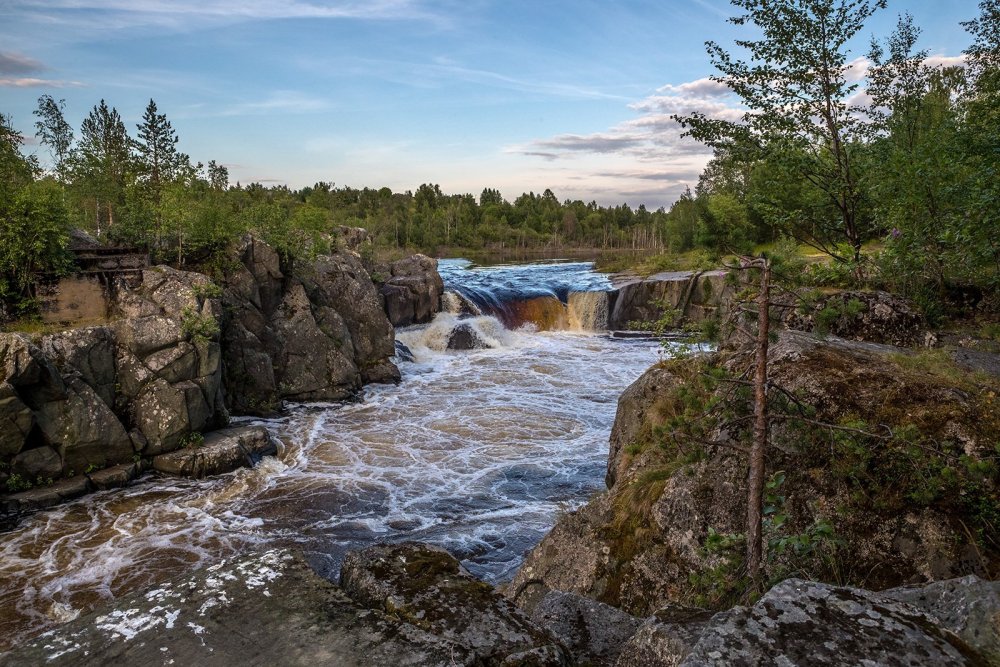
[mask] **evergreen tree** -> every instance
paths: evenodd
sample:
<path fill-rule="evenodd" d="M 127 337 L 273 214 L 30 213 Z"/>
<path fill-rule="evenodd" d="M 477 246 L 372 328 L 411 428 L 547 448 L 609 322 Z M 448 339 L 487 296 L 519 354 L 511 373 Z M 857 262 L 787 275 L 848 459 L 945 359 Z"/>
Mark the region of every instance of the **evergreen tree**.
<path fill-rule="evenodd" d="M 103 231 L 113 229 L 116 219 L 116 211 L 124 201 L 127 181 L 132 169 L 132 153 L 133 143 L 117 110 L 113 107 L 109 108 L 103 98 L 84 120 L 81 126 L 81 136 L 74 166 L 75 175 L 93 201 L 96 234 L 101 235 Z"/>

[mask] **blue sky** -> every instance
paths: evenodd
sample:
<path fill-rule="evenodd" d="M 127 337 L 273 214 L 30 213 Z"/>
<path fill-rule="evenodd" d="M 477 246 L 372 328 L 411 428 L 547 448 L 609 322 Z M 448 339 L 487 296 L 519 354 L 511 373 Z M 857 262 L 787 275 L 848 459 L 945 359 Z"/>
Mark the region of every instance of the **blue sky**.
<path fill-rule="evenodd" d="M 32 111 L 40 94 L 67 99 L 66 117 L 75 128 L 101 97 L 119 109 L 132 134 L 150 97 L 178 131 L 181 148 L 197 161 L 215 160 L 228 166 L 233 180 L 308 186 L 317 181 L 407 190 L 426 182 L 438 183 L 445 192 L 478 194 L 485 187 L 498 187 L 507 198 L 550 187 L 558 197 L 654 208 L 671 203 L 696 176 L 708 158 L 704 149 L 682 138 L 668 114 L 703 109 L 724 117 L 737 107 L 728 94 L 705 80 L 712 72 L 703 44 L 709 38 L 728 46 L 741 34 L 724 20 L 734 13 L 726 0 L 368 0 L 0 0 L 0 108 L 25 135 L 34 135 Z M 969 41 L 959 23 L 977 15 L 976 0 L 890 0 L 889 9 L 872 20 L 853 55 L 862 57 L 872 34 L 888 36 L 899 12 L 910 11 L 924 31 L 921 45 L 937 57 L 956 58 Z"/>

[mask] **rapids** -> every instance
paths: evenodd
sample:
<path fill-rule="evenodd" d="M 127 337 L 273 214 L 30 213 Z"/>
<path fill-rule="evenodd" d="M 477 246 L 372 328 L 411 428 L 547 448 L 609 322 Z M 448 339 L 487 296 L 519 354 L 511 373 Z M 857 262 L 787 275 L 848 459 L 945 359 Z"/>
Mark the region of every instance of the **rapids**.
<path fill-rule="evenodd" d="M 475 318 L 478 330 L 488 332 L 495 348 L 463 352 L 447 351 L 441 343 L 460 316 L 445 312 L 431 325 L 398 331 L 397 336 L 414 353 L 414 362 L 400 363 L 403 379 L 399 386 L 366 386 L 363 400 L 349 404 L 292 406 L 282 418 L 265 422 L 285 443 L 280 459 L 268 458 L 255 468 L 199 481 L 149 476 L 127 489 L 98 493 L 23 520 L 14 530 L 0 535 L 0 650 L 112 599 L 248 550 L 288 546 L 301 549 L 319 573 L 335 578 L 345 551 L 383 540 L 421 540 L 445 546 L 473 572 L 493 583 L 507 579 L 562 512 L 576 507 L 603 486 L 608 438 L 620 392 L 661 355 L 659 343 L 645 340 L 616 340 L 604 334 L 540 330 L 530 323 L 512 331 L 485 313 Z M 606 279 L 584 264 L 551 264 L 472 271 L 466 262 L 441 262 L 448 288 L 475 302 L 485 312 L 502 313 L 511 300 L 550 297 L 564 304 L 571 293 L 606 289 Z"/>

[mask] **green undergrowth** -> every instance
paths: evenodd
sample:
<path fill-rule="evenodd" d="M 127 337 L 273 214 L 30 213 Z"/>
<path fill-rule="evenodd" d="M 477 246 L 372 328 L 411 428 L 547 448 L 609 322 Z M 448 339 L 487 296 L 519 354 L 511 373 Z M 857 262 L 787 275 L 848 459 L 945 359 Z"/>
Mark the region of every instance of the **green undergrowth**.
<path fill-rule="evenodd" d="M 772 427 L 768 459 L 770 478 L 765 506 L 766 568 L 769 581 L 794 576 L 860 586 L 898 585 L 909 573 L 871 570 L 857 565 L 870 526 L 928 509 L 945 518 L 956 540 L 972 542 L 987 572 L 996 570 L 1000 560 L 1000 414 L 997 379 L 957 367 L 947 352 L 936 350 L 880 357 L 860 367 L 854 358 L 822 349 L 775 373 L 780 377 L 807 373 L 814 393 L 772 390 L 769 396 Z M 701 475 L 709 485 L 726 457 L 738 457 L 740 469 L 745 470 L 752 412 L 752 394 L 745 380 L 724 369 L 719 356 L 700 356 L 661 363 L 677 379 L 660 393 L 636 439 L 624 449 L 636 469 L 626 480 L 619 479 L 611 496 L 612 517 L 601 535 L 611 546 L 613 557 L 605 600 L 617 604 L 636 555 L 654 548 L 669 561 L 671 553 L 653 519 L 653 508 L 675 475 Z M 690 573 L 687 589 L 677 590 L 676 601 L 715 609 L 751 600 L 757 592 L 743 574 L 744 537 L 708 525 L 701 541 L 706 568 Z M 742 488 L 735 491 L 728 505 L 745 507 Z M 835 397 L 820 404 L 811 405 L 810 395 Z M 724 445 L 710 444 L 725 424 Z"/>

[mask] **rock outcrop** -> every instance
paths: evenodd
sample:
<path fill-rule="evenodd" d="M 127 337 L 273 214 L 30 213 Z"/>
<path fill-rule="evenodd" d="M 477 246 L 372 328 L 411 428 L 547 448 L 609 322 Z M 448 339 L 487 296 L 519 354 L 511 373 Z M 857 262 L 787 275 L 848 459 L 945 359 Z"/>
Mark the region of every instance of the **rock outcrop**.
<path fill-rule="evenodd" d="M 437 270 L 437 260 L 421 254 L 417 254 L 380 267 L 376 276 L 383 280 L 380 289 L 389 321 L 396 327 L 427 323 L 442 309 L 442 298 L 444 291 L 443 281 Z"/>
<path fill-rule="evenodd" d="M 341 586 L 354 601 L 368 608 L 380 611 L 460 647 L 477 664 L 504 664 L 561 665 L 567 660 L 562 648 L 548 633 L 533 624 L 524 614 L 487 584 L 475 578 L 443 549 L 415 543 L 371 547 L 347 554 L 341 572 Z"/>
<path fill-rule="evenodd" d="M 234 411 L 249 414 L 267 414 L 277 409 L 282 401 L 342 400 L 354 396 L 364 383 L 399 381 L 399 372 L 390 360 L 395 351 L 392 325 L 387 320 L 375 287 L 356 254 L 343 250 L 289 270 L 270 246 L 248 237 L 237 250 L 239 259 L 225 280 L 222 299 L 225 311 L 222 338 L 227 402 Z"/>
<path fill-rule="evenodd" d="M 973 647 L 917 609 L 880 594 L 858 589 L 790 579 L 775 586 L 751 607 L 735 607 L 706 620 L 697 616 L 679 622 L 654 618 L 623 647 L 618 665 L 632 667 L 671 665 L 690 666 L 773 665 L 987 665 L 985 657 Z"/>
<path fill-rule="evenodd" d="M 142 271 L 138 277 L 120 278 L 114 292 L 114 321 L 109 325 L 67 331 L 33 338 L 18 334 L 0 334 L 0 424 L 4 425 L 0 439 L 0 458 L 6 490 L 12 491 L 86 473 L 175 449 L 188 434 L 221 426 L 229 419 L 221 398 L 221 358 L 218 339 L 220 303 L 209 297 L 211 282 L 203 275 L 159 267 Z"/>
<path fill-rule="evenodd" d="M 769 578 L 805 568 L 811 574 L 876 589 L 974 574 L 986 578 L 1000 577 L 1000 555 L 987 523 L 976 523 L 997 510 L 998 471 L 990 463 L 1000 416 L 993 405 L 999 387 L 990 378 L 965 372 L 946 355 L 783 331 L 769 353 L 771 380 L 788 404 L 773 422 L 767 474 L 775 485 L 773 511 L 782 521 L 765 523 L 765 541 L 777 545 L 766 565 Z M 510 587 L 513 591 L 534 580 L 517 602 L 529 608 L 547 588 L 585 595 L 642 617 L 667 604 L 723 606 L 740 557 L 745 503 L 747 422 L 750 405 L 723 377 L 737 378 L 750 360 L 742 353 L 726 353 L 664 363 L 650 371 L 621 396 L 608 465 L 610 491 L 564 517 L 530 554 Z M 718 400 L 728 401 L 688 436 L 670 434 Z"/>
<path fill-rule="evenodd" d="M 370 551 L 367 556 L 351 556 L 352 585 L 345 590 L 315 574 L 298 554 L 277 550 L 225 562 L 120 600 L 110 608 L 78 618 L 0 657 L 0 665 L 40 664 L 81 667 L 112 664 L 162 664 L 224 666 L 236 664 L 277 665 L 405 665 L 413 667 L 456 665 L 558 666 L 570 664 L 561 646 L 488 587 L 468 576 L 450 556 L 430 547 L 408 547 Z M 387 580 L 370 576 L 387 568 Z"/>
<path fill-rule="evenodd" d="M 629 279 L 616 285 L 613 307 L 608 322 L 608 328 L 615 330 L 633 329 L 637 326 L 648 326 L 670 313 L 676 326 L 684 322 L 697 323 L 722 319 L 733 289 L 727 282 L 726 271 L 689 272 L 689 271 L 659 273 L 644 279 Z"/>
<path fill-rule="evenodd" d="M 845 339 L 887 344 L 904 347 L 923 345 L 928 339 L 926 323 L 923 317 L 913 306 L 903 299 L 883 291 L 842 291 L 831 294 L 822 295 L 806 308 L 786 309 L 781 319 L 783 324 L 790 329 L 833 335 Z"/>

